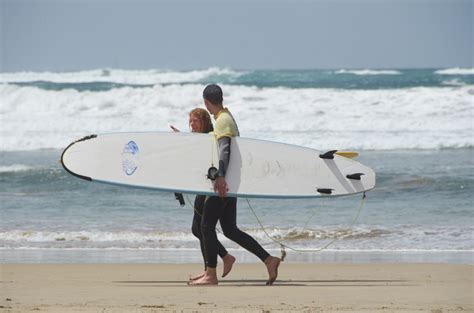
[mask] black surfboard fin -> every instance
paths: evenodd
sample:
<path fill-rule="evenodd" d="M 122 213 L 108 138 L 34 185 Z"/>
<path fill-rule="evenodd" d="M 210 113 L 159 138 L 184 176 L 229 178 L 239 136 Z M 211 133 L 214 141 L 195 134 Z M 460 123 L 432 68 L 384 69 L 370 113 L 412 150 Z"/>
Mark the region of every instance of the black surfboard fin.
<path fill-rule="evenodd" d="M 174 193 L 175 198 L 179 203 L 182 208 L 185 204 L 184 197 L 183 199 L 183 194 L 181 193 Z"/>
<path fill-rule="evenodd" d="M 325 188 L 318 188 L 317 191 L 318 192 L 322 194 L 329 194 L 329 195 L 333 193 L 331 192 L 335 189 Z"/>
<path fill-rule="evenodd" d="M 329 151 L 328 151 L 324 153 L 319 155 L 320 158 L 325 159 L 334 159 L 334 154 L 339 150 L 331 150 Z"/>
<path fill-rule="evenodd" d="M 363 173 L 353 173 L 355 174 L 350 174 L 346 175 L 346 178 L 353 180 L 361 180 L 361 176 L 365 174 Z"/>

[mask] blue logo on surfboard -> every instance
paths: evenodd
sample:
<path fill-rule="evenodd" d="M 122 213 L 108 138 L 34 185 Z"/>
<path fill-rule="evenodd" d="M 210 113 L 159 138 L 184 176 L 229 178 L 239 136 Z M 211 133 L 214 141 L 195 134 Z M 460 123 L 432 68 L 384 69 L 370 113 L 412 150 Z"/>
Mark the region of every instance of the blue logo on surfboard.
<path fill-rule="evenodd" d="M 124 147 L 122 154 L 122 159 L 123 171 L 129 176 L 133 175 L 137 169 L 138 167 L 137 163 L 138 159 L 139 148 L 137 144 L 133 141 L 129 141 Z"/>

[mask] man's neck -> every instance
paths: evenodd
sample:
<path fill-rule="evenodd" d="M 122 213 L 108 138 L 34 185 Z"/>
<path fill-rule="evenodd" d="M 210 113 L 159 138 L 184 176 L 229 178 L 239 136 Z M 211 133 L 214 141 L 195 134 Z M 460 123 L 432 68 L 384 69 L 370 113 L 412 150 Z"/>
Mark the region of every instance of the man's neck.
<path fill-rule="evenodd" d="M 221 106 L 216 107 L 216 109 L 214 113 L 213 114 L 214 118 L 217 118 L 218 117 L 220 112 L 224 110 L 224 109 L 223 105 L 219 105 Z"/>

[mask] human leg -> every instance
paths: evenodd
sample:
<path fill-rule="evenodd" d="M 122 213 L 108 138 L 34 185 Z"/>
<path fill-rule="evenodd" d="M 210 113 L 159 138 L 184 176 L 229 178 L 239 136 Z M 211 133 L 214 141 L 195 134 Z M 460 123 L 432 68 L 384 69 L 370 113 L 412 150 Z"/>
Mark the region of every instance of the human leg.
<path fill-rule="evenodd" d="M 203 211 L 201 222 L 201 230 L 206 266 L 205 274 L 201 277 L 190 282 L 191 285 L 214 285 L 218 283 L 216 273 L 218 249 L 217 237 L 215 229 L 218 219 L 219 210 L 222 204 L 222 200 L 218 197 L 210 197 L 204 202 Z"/>
<path fill-rule="evenodd" d="M 222 214 L 219 220 L 223 231 L 224 235 L 258 257 L 264 262 L 269 255 L 269 253 L 252 237 L 238 228 L 236 224 L 236 212 L 237 198 L 232 197 L 228 197 L 224 200 L 225 202 L 225 206 L 222 210 Z"/>
<path fill-rule="evenodd" d="M 225 204 L 220 219 L 221 226 L 225 236 L 237 243 L 241 246 L 261 259 L 267 267 L 269 278 L 266 284 L 271 286 L 278 276 L 278 268 L 280 264 L 280 259 L 272 256 L 252 237 L 238 228 L 236 223 L 237 213 L 236 214 L 237 206 L 237 198 L 225 198 L 228 200 Z"/>
<path fill-rule="evenodd" d="M 192 227 L 192 233 L 199 239 L 200 243 L 201 252 L 203 257 L 204 263 L 204 271 L 206 270 L 206 260 L 204 244 L 203 242 L 201 228 L 202 217 L 206 196 L 199 195 L 195 197 L 194 209 L 194 213 Z M 222 258 L 223 262 L 223 272 L 222 277 L 224 277 L 230 272 L 235 261 L 235 257 L 229 254 L 223 245 L 217 239 L 217 251 L 218 255 Z M 200 278 L 206 273 L 204 272 L 191 277 L 190 280 L 194 280 Z"/>

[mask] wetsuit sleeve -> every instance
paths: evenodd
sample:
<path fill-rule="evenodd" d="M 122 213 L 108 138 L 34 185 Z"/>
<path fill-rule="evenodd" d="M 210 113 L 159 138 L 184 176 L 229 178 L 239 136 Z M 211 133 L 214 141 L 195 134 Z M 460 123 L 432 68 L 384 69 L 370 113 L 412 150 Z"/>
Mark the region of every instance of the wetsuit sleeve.
<path fill-rule="evenodd" d="M 229 137 L 222 137 L 218 139 L 219 155 L 219 165 L 218 176 L 221 177 L 225 177 L 228 168 L 230 157 L 230 150 L 231 138 Z"/>

